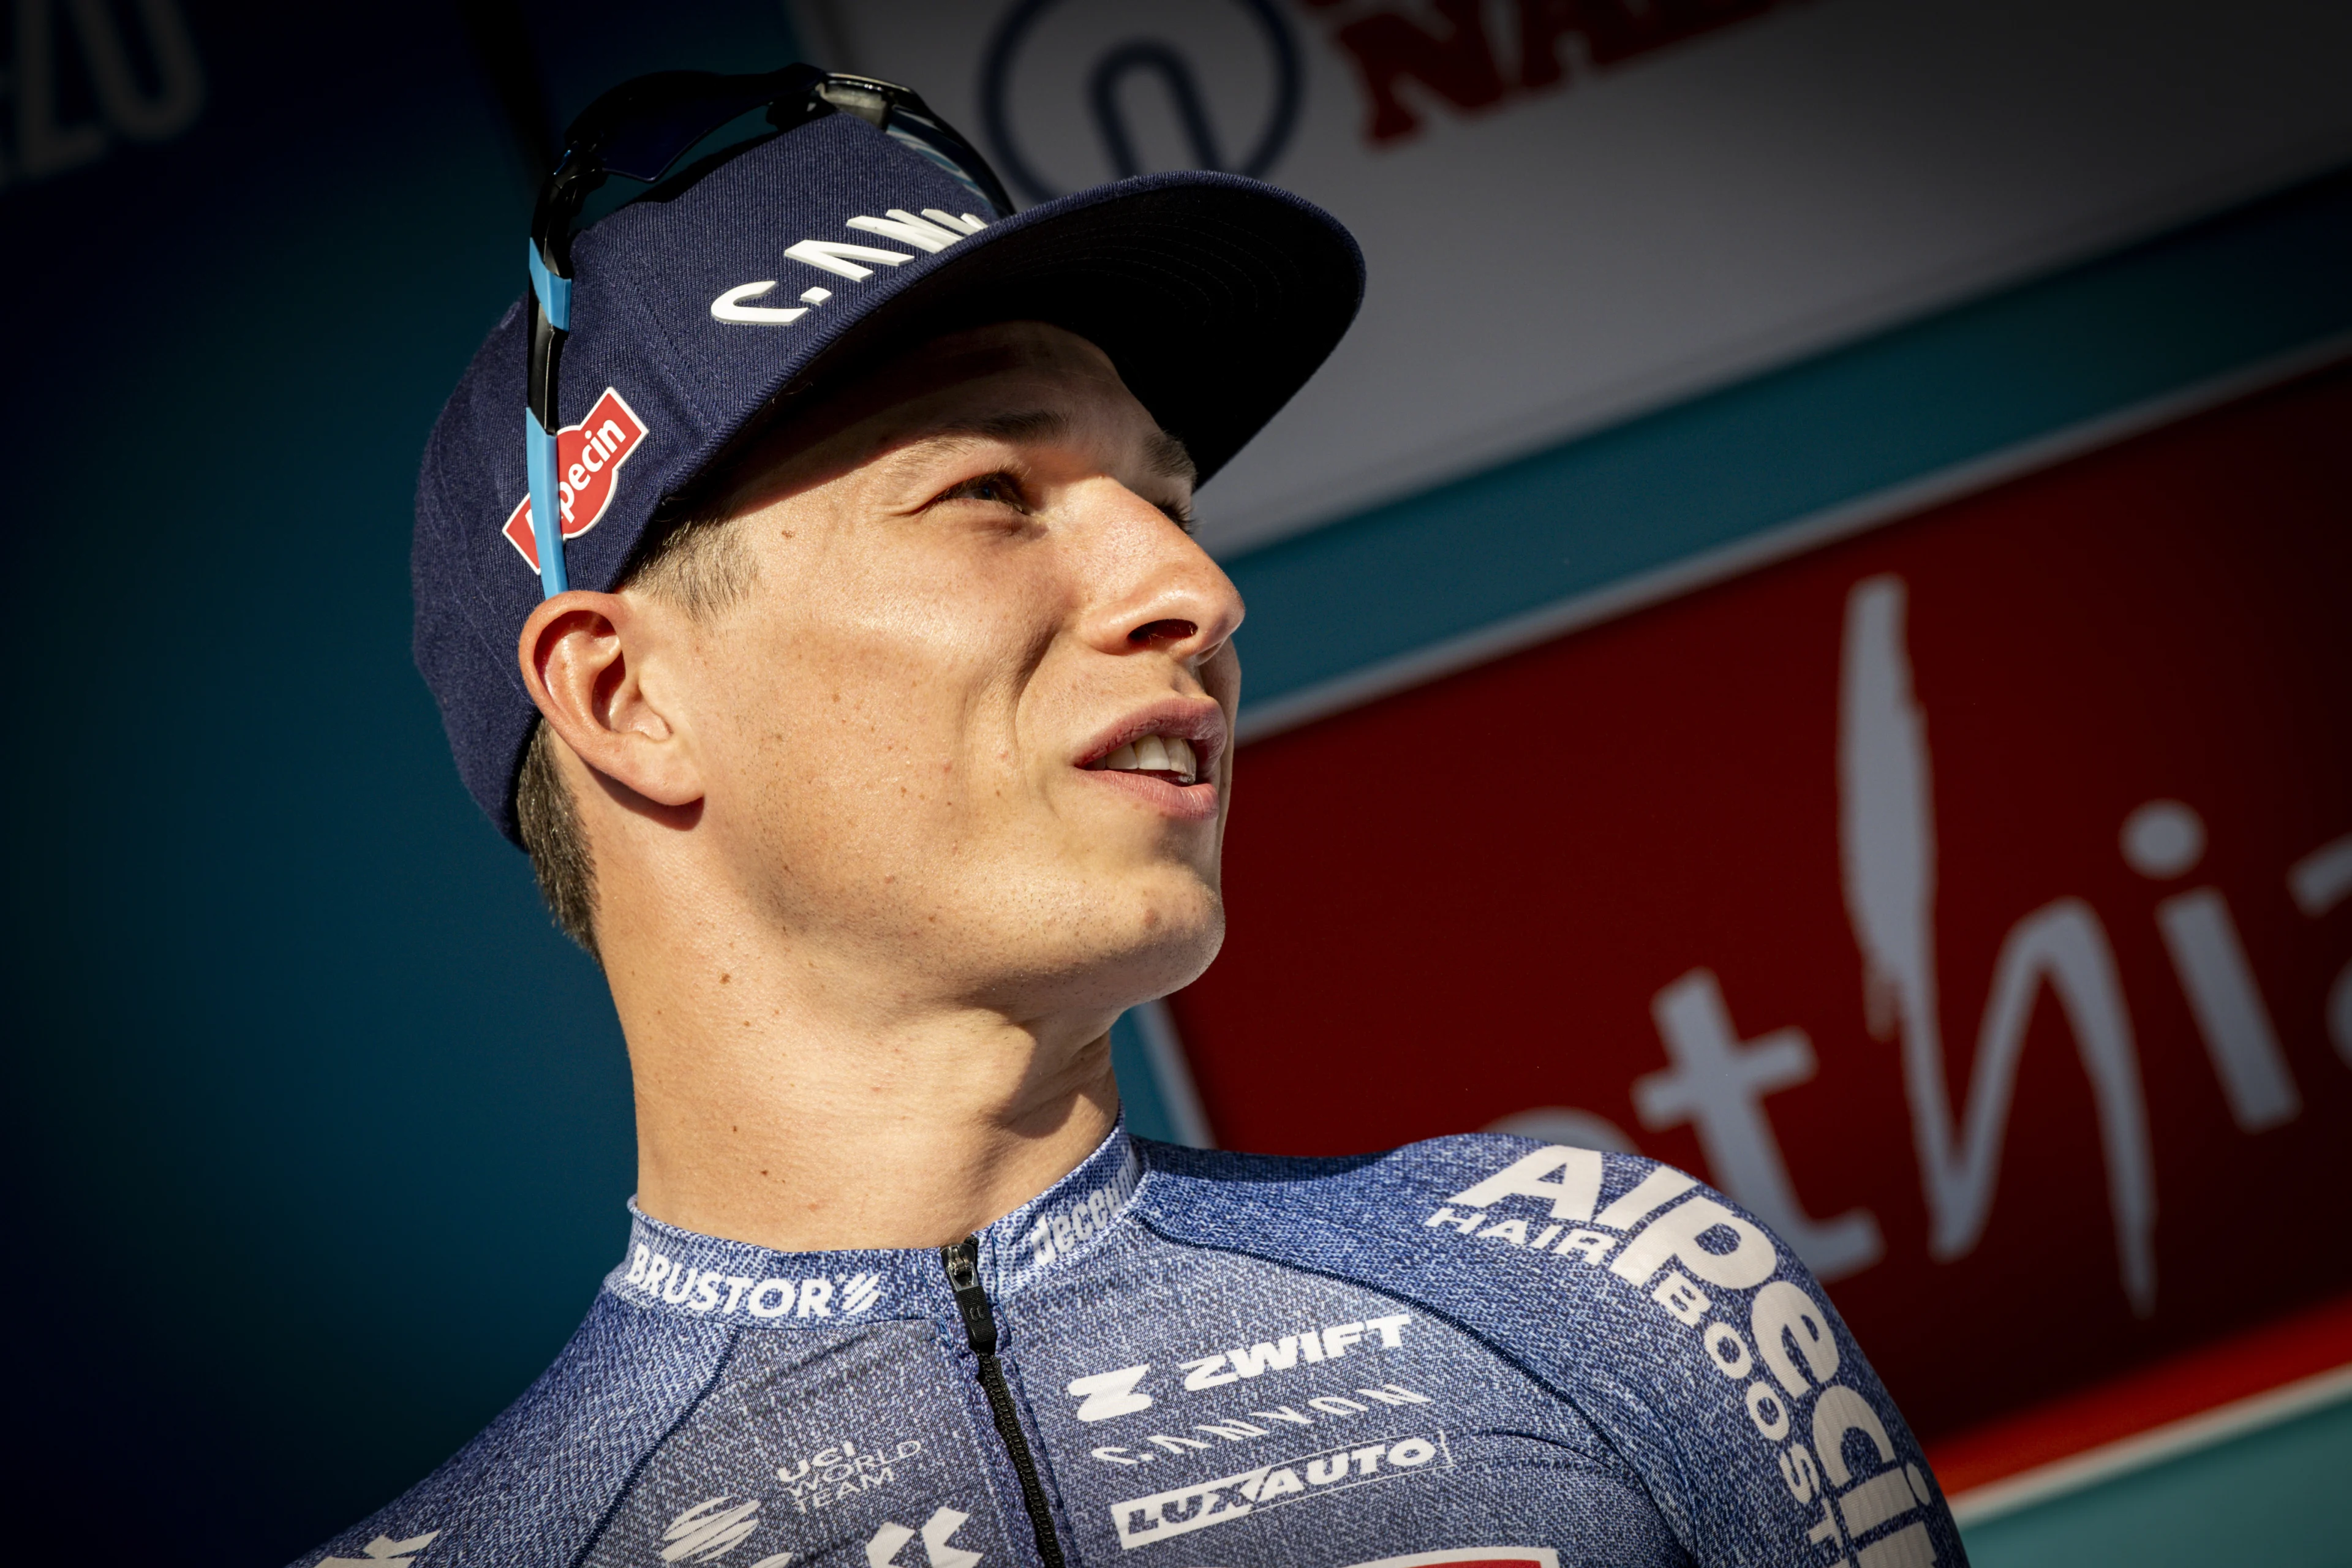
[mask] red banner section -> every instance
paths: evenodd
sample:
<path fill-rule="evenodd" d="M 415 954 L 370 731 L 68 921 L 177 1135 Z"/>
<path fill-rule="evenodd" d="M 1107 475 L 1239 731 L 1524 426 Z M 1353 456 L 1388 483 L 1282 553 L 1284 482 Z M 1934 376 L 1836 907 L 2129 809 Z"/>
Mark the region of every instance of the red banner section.
<path fill-rule="evenodd" d="M 1981 1426 L 1933 1446 L 1930 1456 L 1937 1479 L 1948 1496 L 1992 1496 L 1983 1489 L 2026 1475 L 2048 1477 L 2055 1467 L 2083 1468 L 2083 1458 L 2154 1447 L 2179 1453 L 2196 1446 L 2194 1427 L 2251 1429 L 2281 1405 L 2294 1413 L 2341 1398 L 2352 1359 L 2352 1296 L 2335 1300 L 2130 1372 L 2113 1380 Z M 2150 1445 L 2150 1434 L 2174 1434 L 2174 1442 Z M 2131 1467 L 2116 1462 L 2111 1474 Z"/>
<path fill-rule="evenodd" d="M 1571 1142 L 1620 1142 L 1703 1173 L 1775 1225 L 1819 1270 L 1924 1436 L 1948 1435 L 2352 1288 L 2344 1196 L 2352 1152 L 2352 374 L 2339 371 L 2223 409 L 1692 596 L 1246 749 L 1227 859 L 1232 934 L 1219 963 L 1172 1003 L 1211 1123 L 1225 1147 L 1338 1153 L 1495 1124 Z"/>

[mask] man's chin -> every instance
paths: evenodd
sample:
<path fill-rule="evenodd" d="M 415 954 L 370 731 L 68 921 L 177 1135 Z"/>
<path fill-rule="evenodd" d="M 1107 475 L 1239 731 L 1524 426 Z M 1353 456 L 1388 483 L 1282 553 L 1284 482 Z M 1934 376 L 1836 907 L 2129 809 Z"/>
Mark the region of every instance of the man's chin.
<path fill-rule="evenodd" d="M 1161 904 L 1150 908 L 1139 918 L 1100 930 L 1086 967 L 1098 971 L 1122 997 L 1119 1005 L 1130 1005 L 1190 984 L 1209 967 L 1222 946 L 1225 929 L 1222 904 L 1212 897 L 1197 907 L 1171 910 Z"/>
<path fill-rule="evenodd" d="M 1128 966 L 1135 975 L 1129 995 L 1121 1005 L 1133 1005 L 1186 986 L 1206 971 L 1223 946 L 1224 927 L 1221 910 L 1217 919 L 1183 932 L 1170 932 L 1128 954 Z"/>
<path fill-rule="evenodd" d="M 1033 929 L 1029 963 L 1011 966 L 1028 973 L 1015 986 L 1026 994 L 1018 1011 L 1045 1013 L 1076 1009 L 1117 1012 L 1186 986 L 1206 970 L 1222 946 L 1225 929 L 1223 903 L 1214 891 L 1194 880 L 1180 888 L 1157 889 L 1149 897 L 1106 895 L 1090 901 L 1087 916 L 1064 928 L 1058 942 L 1046 931 Z"/>

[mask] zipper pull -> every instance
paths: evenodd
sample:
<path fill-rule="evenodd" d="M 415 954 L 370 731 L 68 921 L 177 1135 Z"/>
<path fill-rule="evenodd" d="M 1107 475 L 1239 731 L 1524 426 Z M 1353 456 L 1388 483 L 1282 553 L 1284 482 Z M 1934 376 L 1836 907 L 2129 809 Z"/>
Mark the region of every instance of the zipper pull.
<path fill-rule="evenodd" d="M 996 1352 L 998 1335 L 991 1302 L 982 1284 L 978 1271 L 979 1240 L 976 1235 L 940 1248 L 940 1256 L 971 1348 L 978 1355 L 992 1356 Z"/>
<path fill-rule="evenodd" d="M 978 1266 L 981 1241 L 975 1235 L 940 1248 L 939 1253 L 961 1313 L 969 1343 L 976 1355 L 978 1380 L 989 1405 L 992 1420 L 1011 1460 L 1044 1568 L 1066 1568 L 1066 1563 L 1036 1460 L 1020 1424 L 1013 1397 L 997 1354 L 998 1332 L 992 1304 L 982 1284 Z"/>

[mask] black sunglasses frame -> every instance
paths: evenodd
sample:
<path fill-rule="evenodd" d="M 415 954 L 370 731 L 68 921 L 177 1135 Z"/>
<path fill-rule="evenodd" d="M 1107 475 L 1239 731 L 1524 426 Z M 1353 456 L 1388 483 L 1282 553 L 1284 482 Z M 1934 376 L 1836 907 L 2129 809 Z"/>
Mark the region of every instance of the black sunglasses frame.
<path fill-rule="evenodd" d="M 527 361 L 526 458 L 543 597 L 567 590 L 557 475 L 558 383 L 562 349 L 570 331 L 571 247 L 580 215 L 592 195 L 614 175 L 651 186 L 670 174 L 684 155 L 727 123 L 761 108 L 779 135 L 830 113 L 852 113 L 939 165 L 1003 218 L 1014 205 L 985 158 L 910 90 L 881 79 L 793 65 L 771 73 L 730 76 L 685 71 L 654 73 L 627 80 L 599 97 L 567 128 L 562 157 L 541 188 L 532 217 L 529 260 L 531 318 Z"/>

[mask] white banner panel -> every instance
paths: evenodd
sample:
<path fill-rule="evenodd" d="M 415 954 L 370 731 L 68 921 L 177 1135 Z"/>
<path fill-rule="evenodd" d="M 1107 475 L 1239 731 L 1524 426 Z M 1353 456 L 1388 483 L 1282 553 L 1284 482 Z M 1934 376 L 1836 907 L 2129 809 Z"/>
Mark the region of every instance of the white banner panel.
<path fill-rule="evenodd" d="M 2228 7 L 2143 0 L 796 0 L 793 12 L 812 57 L 911 85 L 987 150 L 1024 201 L 1130 173 L 1191 164 L 1257 174 L 1323 203 L 1352 226 L 1367 251 L 1372 284 L 1364 319 L 1327 370 L 1204 496 L 1202 537 L 1227 552 L 1406 493 L 2143 235 L 2352 156 L 2352 8 L 2336 0 L 2243 0 Z"/>

